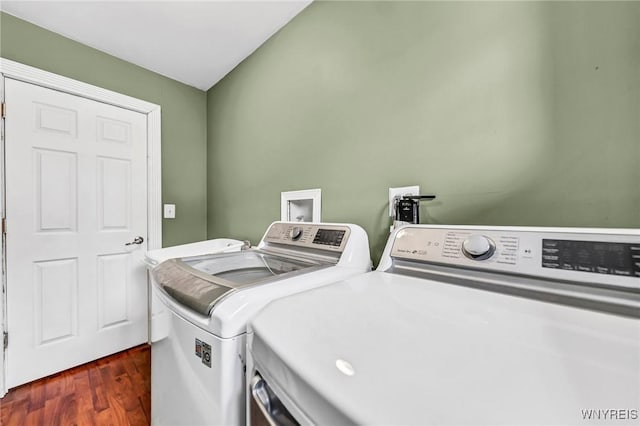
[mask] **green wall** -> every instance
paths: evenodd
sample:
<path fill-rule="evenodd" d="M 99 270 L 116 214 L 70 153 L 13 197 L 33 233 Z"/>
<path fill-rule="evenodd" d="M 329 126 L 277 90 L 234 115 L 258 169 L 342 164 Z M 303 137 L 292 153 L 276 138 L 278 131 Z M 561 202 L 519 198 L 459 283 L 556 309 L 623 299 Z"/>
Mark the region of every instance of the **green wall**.
<path fill-rule="evenodd" d="M 202 91 L 177 82 L 68 39 L 2 12 L 0 16 L 0 56 L 5 58 L 154 103 L 162 107 L 162 184 L 163 202 L 176 204 L 177 219 L 163 220 L 163 246 L 205 239 L 207 231 L 206 206 L 206 94 Z"/>
<path fill-rule="evenodd" d="M 70 40 L 6 14 L 0 14 L 0 56 L 162 105 L 163 201 L 177 204 L 177 219 L 163 221 L 164 246 L 224 235 L 258 241 L 269 222 L 279 218 L 280 191 L 323 188 L 323 220 L 354 222 L 363 225 L 370 235 L 374 260 L 378 258 L 388 235 L 387 187 L 420 184 L 423 193 L 435 193 L 439 198 L 422 206 L 423 223 L 640 227 L 640 19 L 640 3 L 422 2 L 315 2 L 219 83 L 205 93 Z"/>
<path fill-rule="evenodd" d="M 258 241 L 267 224 L 279 218 L 280 191 L 322 187 L 322 220 L 360 223 L 369 233 L 373 258 L 377 261 L 388 235 L 387 199 L 389 186 L 421 185 L 422 194 L 436 193 L 437 200 L 422 204 L 423 223 L 619 227 L 640 227 L 640 3 L 460 2 L 315 2 L 207 93 L 208 189 L 208 236 L 232 235 Z"/>

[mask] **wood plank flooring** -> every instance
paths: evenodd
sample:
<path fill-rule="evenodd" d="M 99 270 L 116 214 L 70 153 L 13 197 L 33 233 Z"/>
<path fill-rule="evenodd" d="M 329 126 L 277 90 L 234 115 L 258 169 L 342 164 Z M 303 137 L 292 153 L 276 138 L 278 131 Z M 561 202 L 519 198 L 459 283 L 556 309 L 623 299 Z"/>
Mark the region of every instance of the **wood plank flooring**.
<path fill-rule="evenodd" d="M 12 389 L 4 398 L 0 399 L 0 422 L 1 426 L 46 425 L 75 425 L 79 426 L 92 425 L 122 425 L 141 426 L 150 424 L 150 346 L 142 345 L 54 375 Z"/>

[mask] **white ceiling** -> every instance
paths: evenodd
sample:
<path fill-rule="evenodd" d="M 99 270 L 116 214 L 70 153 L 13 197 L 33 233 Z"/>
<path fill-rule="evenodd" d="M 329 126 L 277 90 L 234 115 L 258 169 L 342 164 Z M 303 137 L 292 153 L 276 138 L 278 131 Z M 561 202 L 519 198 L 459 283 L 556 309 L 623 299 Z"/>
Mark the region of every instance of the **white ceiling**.
<path fill-rule="evenodd" d="M 175 1 L 117 1 L 113 0 L 91 1 L 14 1 L 0 0 L 0 10 L 69 38 L 145 68 L 202 90 L 207 90 L 222 78 L 308 5 L 313 0 L 263 0 L 245 1 L 241 0 Z"/>

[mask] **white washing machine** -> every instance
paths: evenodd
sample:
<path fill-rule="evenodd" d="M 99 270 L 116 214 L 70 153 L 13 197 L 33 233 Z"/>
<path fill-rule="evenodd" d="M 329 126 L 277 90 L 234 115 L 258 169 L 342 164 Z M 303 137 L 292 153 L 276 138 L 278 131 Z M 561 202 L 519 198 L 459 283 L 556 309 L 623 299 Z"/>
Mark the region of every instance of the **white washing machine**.
<path fill-rule="evenodd" d="M 370 271 L 371 267 L 367 234 L 360 226 L 346 224 L 293 223 L 275 222 L 268 229 L 259 245 L 255 248 L 233 253 L 167 260 L 152 270 L 159 298 L 165 305 L 170 315 L 168 332 L 165 338 L 152 343 L 151 418 L 153 425 L 240 425 L 245 423 L 245 334 L 248 320 L 269 301 Z"/>
<path fill-rule="evenodd" d="M 213 239 L 151 250 L 145 253 L 144 262 L 150 271 L 164 261 L 169 259 L 203 255 L 233 252 L 250 247 L 250 243 L 228 238 Z M 167 336 L 169 326 L 169 314 L 163 303 L 158 299 L 156 287 L 153 283 L 153 275 L 149 274 L 150 278 L 149 305 L 149 339 L 151 343 Z"/>
<path fill-rule="evenodd" d="M 640 403 L 640 230 L 467 227 L 414 225 L 402 228 L 390 235 L 378 270 L 270 303 L 250 322 L 248 338 L 248 422 L 252 425 L 317 425 L 376 424 L 394 425 L 563 424 L 638 424 Z"/>

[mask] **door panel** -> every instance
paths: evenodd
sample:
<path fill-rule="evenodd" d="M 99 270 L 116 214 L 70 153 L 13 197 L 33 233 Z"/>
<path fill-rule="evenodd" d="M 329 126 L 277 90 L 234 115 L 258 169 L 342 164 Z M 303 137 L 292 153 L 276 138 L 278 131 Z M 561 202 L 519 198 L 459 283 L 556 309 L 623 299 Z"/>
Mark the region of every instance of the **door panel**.
<path fill-rule="evenodd" d="M 70 338 L 77 334 L 78 316 L 77 308 L 78 294 L 78 258 L 48 261 L 34 262 L 34 274 L 35 288 L 34 295 L 36 308 L 34 325 L 36 330 L 36 343 L 41 345 Z"/>
<path fill-rule="evenodd" d="M 142 262 L 147 236 L 146 115 L 10 79 L 5 79 L 5 95 L 8 106 L 6 122 L 7 314 L 10 342 L 7 354 L 7 386 L 12 387 L 145 342 L 148 334 L 146 272 Z M 139 235 L 146 241 L 141 245 L 124 245 Z"/>
<path fill-rule="evenodd" d="M 77 123 L 78 111 L 71 109 L 67 109 L 60 106 L 42 104 L 34 101 L 36 124 L 36 130 L 44 132 L 49 132 L 60 135 L 72 136 L 74 139 L 77 135 L 78 127 Z"/>
<path fill-rule="evenodd" d="M 98 180 L 98 202 L 99 228 L 102 231 L 113 230 L 129 230 L 130 217 L 131 177 L 131 162 L 127 160 L 99 157 L 97 162 Z"/>
<path fill-rule="evenodd" d="M 61 231 L 75 232 L 77 228 L 77 155 L 73 153 L 38 149 L 34 149 L 35 173 L 36 217 L 37 221 L 36 232 Z"/>
<path fill-rule="evenodd" d="M 127 307 L 129 302 L 127 292 L 128 271 L 130 268 L 130 255 L 127 253 L 117 253 L 119 254 L 103 255 L 98 257 L 98 276 L 99 298 L 100 303 L 99 310 L 99 329 L 103 329 L 128 322 L 128 312 Z"/>

